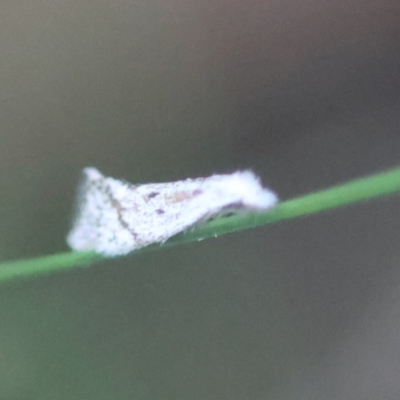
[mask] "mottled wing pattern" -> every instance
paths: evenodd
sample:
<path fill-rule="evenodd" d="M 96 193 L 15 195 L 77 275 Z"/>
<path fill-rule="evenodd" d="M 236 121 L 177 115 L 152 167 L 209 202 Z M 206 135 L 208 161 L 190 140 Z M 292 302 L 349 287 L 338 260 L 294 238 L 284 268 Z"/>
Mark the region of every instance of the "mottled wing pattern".
<path fill-rule="evenodd" d="M 262 187 L 257 177 L 252 172 L 247 171 L 224 175 L 215 175 L 208 178 L 189 179 L 170 183 L 154 183 L 135 186 L 120 180 L 105 177 L 94 168 L 86 168 L 78 197 L 78 208 L 72 229 L 67 239 L 71 248 L 78 251 L 93 250 L 108 257 L 126 254 L 134 250 L 153 243 L 160 243 L 198 223 L 226 212 L 265 210 L 274 206 L 277 201 L 276 194 Z"/>

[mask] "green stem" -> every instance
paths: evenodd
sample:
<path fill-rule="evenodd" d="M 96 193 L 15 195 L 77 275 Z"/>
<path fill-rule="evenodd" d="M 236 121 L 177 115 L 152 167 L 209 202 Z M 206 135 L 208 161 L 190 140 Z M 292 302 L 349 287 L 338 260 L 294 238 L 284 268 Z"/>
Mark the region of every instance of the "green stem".
<path fill-rule="evenodd" d="M 144 252 L 217 236 L 263 225 L 278 221 L 316 213 L 326 210 L 336 208 L 376 197 L 384 196 L 400 191 L 400 167 L 387 172 L 352 181 L 345 184 L 280 203 L 277 207 L 268 212 L 262 213 L 237 215 L 208 222 L 184 233 L 177 235 L 162 245 L 155 245 L 149 246 L 136 252 Z M 78 266 L 87 265 L 103 258 L 94 252 L 67 252 L 33 259 L 8 262 L 0 264 L 0 282 L 42 275 Z"/>

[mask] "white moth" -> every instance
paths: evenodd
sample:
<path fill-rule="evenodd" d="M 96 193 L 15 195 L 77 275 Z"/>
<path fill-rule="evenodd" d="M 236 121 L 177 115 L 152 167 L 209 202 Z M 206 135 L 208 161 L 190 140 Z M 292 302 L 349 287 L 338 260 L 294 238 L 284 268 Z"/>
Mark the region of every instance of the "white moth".
<path fill-rule="evenodd" d="M 155 183 L 139 185 L 133 185 L 123 181 L 104 176 L 94 168 L 90 167 L 84 169 L 77 202 L 77 208 L 73 226 L 67 238 L 68 245 L 75 251 L 86 251 L 93 250 L 106 257 L 124 255 L 132 251 L 151 244 L 164 242 L 171 237 L 199 223 L 226 213 L 241 212 L 263 211 L 273 207 L 278 201 L 277 196 L 271 191 L 262 187 L 258 178 L 251 171 L 246 171 L 223 175 L 216 175 L 206 178 L 189 179 L 170 183 Z"/>

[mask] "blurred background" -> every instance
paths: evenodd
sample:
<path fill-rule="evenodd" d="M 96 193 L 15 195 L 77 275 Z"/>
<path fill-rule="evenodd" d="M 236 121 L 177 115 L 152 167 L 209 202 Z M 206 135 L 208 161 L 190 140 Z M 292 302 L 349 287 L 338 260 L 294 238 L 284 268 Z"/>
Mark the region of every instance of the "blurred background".
<path fill-rule="evenodd" d="M 28 258 L 68 251 L 65 241 L 81 169 L 93 165 L 105 174 L 135 183 L 160 182 L 251 168 L 285 200 L 400 165 L 400 4 L 397 0 L 273 1 L 114 0 L 80 1 L 29 0 L 0 2 L 0 219 L 0 260 Z M 0 400 L 63 399 L 220 399 L 395 399 L 400 397 L 400 204 L 395 196 L 188 245 L 103 262 L 45 277 L 0 286 Z"/>

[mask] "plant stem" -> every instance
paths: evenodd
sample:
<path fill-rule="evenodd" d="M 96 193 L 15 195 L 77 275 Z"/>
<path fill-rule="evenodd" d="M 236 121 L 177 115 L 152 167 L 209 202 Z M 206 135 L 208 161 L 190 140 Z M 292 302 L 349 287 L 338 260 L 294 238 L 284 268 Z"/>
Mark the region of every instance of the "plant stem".
<path fill-rule="evenodd" d="M 189 231 L 179 234 L 162 244 L 152 245 L 137 251 L 134 253 L 151 251 L 162 248 L 213 237 L 271 223 L 281 220 L 312 214 L 366 200 L 391 194 L 400 191 L 400 167 L 389 171 L 349 182 L 345 184 L 280 203 L 277 207 L 270 211 L 263 213 L 236 215 L 207 222 Z M 0 263 L 0 283 L 12 280 L 22 279 L 32 276 L 37 276 L 75 267 L 90 264 L 103 258 L 94 252 L 68 252 L 32 259 Z"/>

